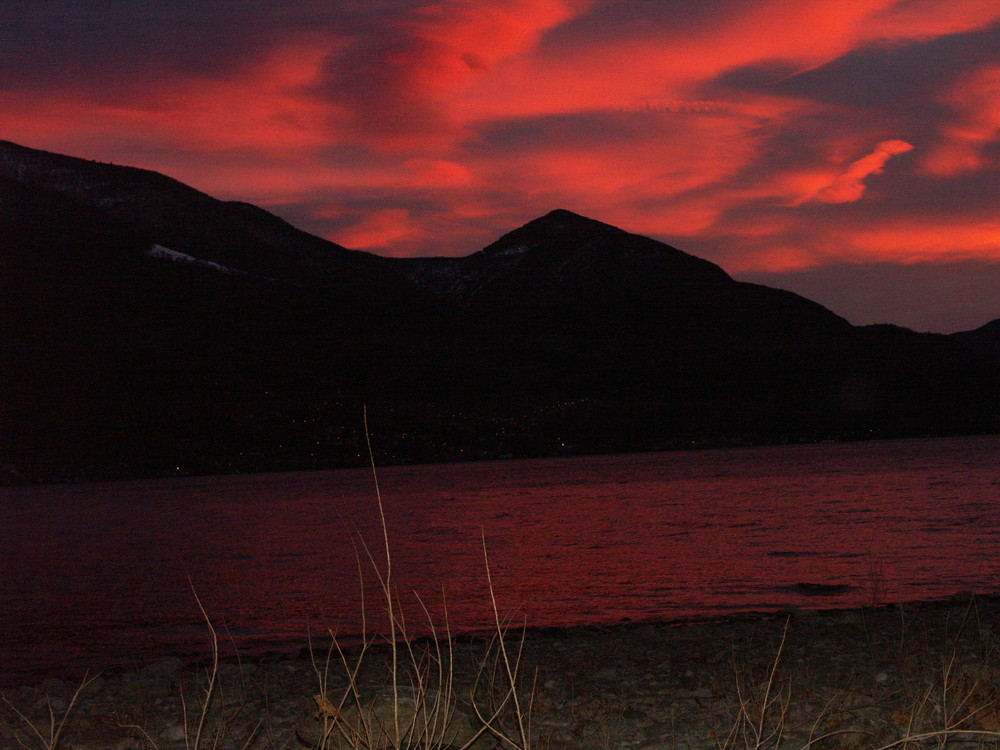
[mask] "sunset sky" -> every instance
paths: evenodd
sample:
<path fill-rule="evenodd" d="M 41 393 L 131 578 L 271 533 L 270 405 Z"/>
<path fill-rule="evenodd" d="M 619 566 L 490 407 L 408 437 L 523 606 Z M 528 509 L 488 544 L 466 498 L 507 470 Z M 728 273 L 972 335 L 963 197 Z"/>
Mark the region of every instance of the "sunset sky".
<path fill-rule="evenodd" d="M 799 291 L 856 323 L 888 322 L 940 333 L 973 328 L 1000 316 L 1000 4 L 995 0 L 300 0 L 4 0 L 0 8 L 0 137 L 33 147 L 162 171 L 218 197 L 249 201 L 345 246 L 388 255 L 466 255 L 551 208 L 564 208 L 659 239 L 719 264 L 735 277 Z"/>

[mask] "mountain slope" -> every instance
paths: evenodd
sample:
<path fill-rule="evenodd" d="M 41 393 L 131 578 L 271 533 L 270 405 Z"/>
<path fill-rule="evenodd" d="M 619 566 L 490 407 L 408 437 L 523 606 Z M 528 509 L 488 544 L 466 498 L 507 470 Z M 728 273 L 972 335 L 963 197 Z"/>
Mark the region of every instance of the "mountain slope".
<path fill-rule="evenodd" d="M 974 330 L 951 334 L 951 338 L 959 341 L 969 348 L 996 363 L 1000 365 L 1000 319 L 990 322 Z"/>
<path fill-rule="evenodd" d="M 382 462 L 641 449 L 684 445 L 929 434 L 997 430 L 998 372 L 955 340 L 886 326 L 856 328 L 819 305 L 788 292 L 734 281 L 719 267 L 666 245 L 560 209 L 538 218 L 467 258 L 386 259 L 348 250 L 301 232 L 259 208 L 216 200 L 156 173 L 95 163 L 0 143 L 0 464 L 14 481 L 323 467 L 361 462 L 365 448 L 361 414 L 367 403 L 374 446 Z"/>
<path fill-rule="evenodd" d="M 318 279 L 329 285 L 346 275 L 356 284 L 360 277 L 384 283 L 385 263 L 373 255 L 350 250 L 301 231 L 261 209 L 245 203 L 220 201 L 168 177 L 148 170 L 95 162 L 22 147 L 0 140 L 0 174 L 20 184 L 58 195 L 90 208 L 144 238 L 151 243 L 254 275 L 310 285 Z"/>
<path fill-rule="evenodd" d="M 391 401 L 376 373 L 400 371 L 400 358 L 416 356 L 413 326 L 436 325 L 438 304 L 372 256 L 347 250 L 297 231 L 260 209 L 217 201 L 160 175 L 0 145 L 0 456 L 0 466 L 12 464 L 21 475 L 46 478 L 167 473 L 174 470 L 211 471 L 315 464 L 353 460 L 358 447 L 338 439 L 341 408 L 357 421 L 362 399 Z M 157 245 L 244 271 L 237 275 L 149 256 Z M 228 231 L 221 247 L 205 227 Z M 325 425 L 301 429 L 319 413 Z M 273 252 L 280 262 L 255 262 Z M 314 274 L 305 272 L 319 257 L 322 262 Z"/>

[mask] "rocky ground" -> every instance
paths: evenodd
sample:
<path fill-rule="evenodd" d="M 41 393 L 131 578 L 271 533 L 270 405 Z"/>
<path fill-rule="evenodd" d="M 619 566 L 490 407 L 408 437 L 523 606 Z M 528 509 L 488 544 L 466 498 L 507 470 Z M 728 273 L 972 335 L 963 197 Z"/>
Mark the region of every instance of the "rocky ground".
<path fill-rule="evenodd" d="M 774 616 L 689 624 L 651 624 L 567 630 L 527 631 L 520 652 L 520 698 L 530 744 L 542 750 L 583 749 L 698 750 L 710 748 L 1000 748 L 1000 597 L 964 597 L 945 602 L 826 612 L 797 611 Z M 0 710 L 0 748 L 52 746 L 51 725 L 68 716 L 58 746 L 69 750 L 210 748 L 293 749 L 305 747 L 297 737 L 326 714 L 328 720 L 338 715 L 337 707 L 319 701 L 324 655 L 299 654 L 240 661 L 224 655 L 199 739 L 200 708 L 211 673 L 210 664 L 191 665 L 168 659 L 134 672 L 100 675 L 73 697 L 78 685 L 50 679 L 38 685 L 5 691 Z M 450 670 L 447 650 L 441 656 L 463 711 L 479 675 L 476 703 L 484 709 L 504 696 L 505 668 L 484 638 L 456 640 Z M 364 659 L 356 681 L 364 695 L 391 684 L 389 650 L 374 648 Z M 334 654 L 327 677 L 326 696 L 336 705 L 348 684 L 343 666 Z M 415 655 L 430 651 L 431 686 L 440 689 L 433 643 L 417 643 Z M 516 717 L 507 711 L 497 726 L 516 742 L 520 736 Z M 511 634 L 506 641 L 512 659 L 522 644 Z M 497 746 L 492 738 L 475 747 Z"/>

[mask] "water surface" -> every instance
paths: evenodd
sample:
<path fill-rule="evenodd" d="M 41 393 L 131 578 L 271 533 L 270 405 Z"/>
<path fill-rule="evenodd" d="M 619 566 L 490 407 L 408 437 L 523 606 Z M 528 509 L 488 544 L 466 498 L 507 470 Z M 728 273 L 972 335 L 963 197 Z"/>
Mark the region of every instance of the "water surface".
<path fill-rule="evenodd" d="M 1000 591 L 1000 437 L 967 438 L 775 447 L 387 468 L 378 472 L 392 552 L 392 574 L 416 631 L 423 617 L 411 594 L 415 590 L 440 626 L 445 609 L 454 632 L 481 629 L 490 622 L 484 538 L 496 596 L 504 610 L 517 609 L 533 627 L 708 617 L 789 607 L 846 607 L 874 601 L 931 599 L 966 590 Z M 366 548 L 384 566 L 372 472 L 352 470 L 5 489 L 0 492 L 0 650 L 7 681 L 27 672 L 65 673 L 206 651 L 206 636 L 193 590 L 213 620 L 240 647 L 259 650 L 322 632 L 359 633 L 362 568 L 372 624 L 380 620 Z"/>

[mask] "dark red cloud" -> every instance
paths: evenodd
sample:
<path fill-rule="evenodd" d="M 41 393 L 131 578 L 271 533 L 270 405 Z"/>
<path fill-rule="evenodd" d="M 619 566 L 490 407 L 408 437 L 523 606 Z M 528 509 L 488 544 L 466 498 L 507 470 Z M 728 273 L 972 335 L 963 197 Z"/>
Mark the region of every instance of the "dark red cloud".
<path fill-rule="evenodd" d="M 868 322 L 869 308 L 838 285 L 836 268 L 904 269 L 876 274 L 883 284 L 922 290 L 924 318 L 895 301 L 906 295 L 886 293 L 885 322 L 914 323 L 956 304 L 947 295 L 962 284 L 918 285 L 915 270 L 937 264 L 943 275 L 957 277 L 1000 260 L 1000 231 L 996 217 L 1000 179 L 1000 9 L 993 0 L 786 0 L 655 3 L 644 0 L 347 0 L 340 2 L 205 0 L 199 3 L 51 0 L 0 5 L 0 25 L 9 30 L 0 59 L 0 137 L 39 147 L 158 169 L 217 195 L 259 203 L 303 227 L 350 246 L 388 254 L 466 254 L 522 222 L 560 205 L 665 240 L 718 262 L 737 276 L 765 275 L 773 283 L 811 291 L 828 270 L 835 298 L 820 298 L 839 313 Z M 941 327 L 972 327 L 1000 315 L 1000 298 L 984 294 L 961 322 L 941 316 Z"/>

